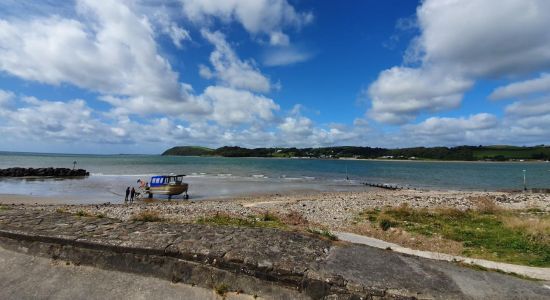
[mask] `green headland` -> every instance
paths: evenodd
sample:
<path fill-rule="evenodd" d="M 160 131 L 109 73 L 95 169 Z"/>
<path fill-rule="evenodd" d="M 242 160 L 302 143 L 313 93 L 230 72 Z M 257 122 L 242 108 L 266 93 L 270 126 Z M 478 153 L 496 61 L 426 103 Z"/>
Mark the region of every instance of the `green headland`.
<path fill-rule="evenodd" d="M 179 146 L 168 149 L 161 155 L 196 156 L 248 157 L 296 157 L 319 158 L 346 158 L 369 159 L 391 159 L 426 160 L 467 161 L 502 161 L 525 160 L 550 160 L 550 146 L 544 145 L 526 147 L 518 146 L 494 145 L 492 146 L 468 146 L 446 147 L 419 147 L 394 149 L 352 146 L 325 147 L 315 148 L 283 148 L 279 147 L 269 148 L 247 148 L 232 146 L 226 146 L 214 149 L 196 146 Z"/>

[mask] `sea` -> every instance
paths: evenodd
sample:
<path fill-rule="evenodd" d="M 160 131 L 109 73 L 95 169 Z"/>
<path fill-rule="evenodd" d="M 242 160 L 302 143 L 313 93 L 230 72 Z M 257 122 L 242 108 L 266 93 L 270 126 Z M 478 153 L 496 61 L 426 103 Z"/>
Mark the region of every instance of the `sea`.
<path fill-rule="evenodd" d="M 203 199 L 310 191 L 354 191 L 370 189 L 364 183 L 376 183 L 410 188 L 438 190 L 472 190 L 479 191 L 522 190 L 525 184 L 528 188 L 550 188 L 550 162 L 462 162 L 416 161 L 286 158 L 246 158 L 166 156 L 156 155 L 102 155 L 54 154 L 0 152 L 0 168 L 19 167 L 59 167 L 72 168 L 75 161 L 77 168 L 87 169 L 91 175 L 85 178 L 73 179 L 38 179 L 0 178 L 0 194 L 62 199 L 69 203 L 118 203 L 123 201 L 123 194 L 127 186 L 137 186 L 137 179 L 148 181 L 151 176 L 162 174 L 186 174 L 185 181 L 190 184 L 189 192 L 191 199 Z"/>

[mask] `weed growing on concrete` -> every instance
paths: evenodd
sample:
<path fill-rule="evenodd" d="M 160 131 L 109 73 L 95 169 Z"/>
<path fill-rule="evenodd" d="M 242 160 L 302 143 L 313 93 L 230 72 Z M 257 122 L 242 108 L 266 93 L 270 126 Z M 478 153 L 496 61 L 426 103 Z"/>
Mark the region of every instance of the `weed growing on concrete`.
<path fill-rule="evenodd" d="M 338 239 L 338 237 L 334 234 L 328 230 L 326 229 L 308 228 L 307 231 L 313 234 L 318 235 L 329 240 L 333 241 L 337 241 Z"/>
<path fill-rule="evenodd" d="M 229 290 L 230 289 L 229 285 L 223 283 L 215 287 L 215 290 L 217 294 L 221 296 L 225 296 Z"/>

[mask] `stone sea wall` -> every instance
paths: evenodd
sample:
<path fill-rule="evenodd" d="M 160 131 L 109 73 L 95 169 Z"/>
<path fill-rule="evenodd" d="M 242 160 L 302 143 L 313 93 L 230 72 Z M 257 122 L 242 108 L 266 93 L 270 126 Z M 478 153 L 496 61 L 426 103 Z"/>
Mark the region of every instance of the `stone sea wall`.
<path fill-rule="evenodd" d="M 0 169 L 0 177 L 66 177 L 85 176 L 89 176 L 89 172 L 83 169 L 56 168 L 51 167 L 47 168 L 28 168 L 12 167 L 14 168 Z"/>
<path fill-rule="evenodd" d="M 507 275 L 464 268 L 450 263 L 425 259 L 369 247 L 325 240 L 313 235 L 263 228 L 234 227 L 118 220 L 104 217 L 82 216 L 59 212 L 55 213 L 16 206 L 2 206 L 0 210 L 0 247 L 26 254 L 48 257 L 78 265 L 86 265 L 118 271 L 137 273 L 204 287 L 215 288 L 222 286 L 227 290 L 256 295 L 269 299 L 493 299 L 549 299 L 550 290 L 537 282 L 523 280 Z"/>

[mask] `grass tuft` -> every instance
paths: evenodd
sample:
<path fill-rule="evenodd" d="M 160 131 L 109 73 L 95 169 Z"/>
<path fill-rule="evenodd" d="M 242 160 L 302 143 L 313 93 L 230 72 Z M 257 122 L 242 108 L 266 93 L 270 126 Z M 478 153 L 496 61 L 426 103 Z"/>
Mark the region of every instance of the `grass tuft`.
<path fill-rule="evenodd" d="M 145 210 L 146 211 L 142 211 L 135 215 L 131 218 L 133 221 L 154 222 L 159 222 L 164 220 L 159 214 L 157 211 Z"/>
<path fill-rule="evenodd" d="M 82 217 L 87 217 L 91 216 L 90 213 L 87 212 L 83 210 L 78 210 L 76 213 L 77 216 Z"/>
<path fill-rule="evenodd" d="M 393 227 L 397 224 L 394 221 L 388 218 L 381 218 L 379 221 L 379 225 L 382 230 L 385 231 L 386 231 L 392 227 Z"/>
<path fill-rule="evenodd" d="M 308 228 L 307 231 L 311 233 L 322 237 L 332 241 L 337 241 L 338 239 L 338 237 L 327 229 L 320 229 L 312 228 Z"/>
<path fill-rule="evenodd" d="M 229 285 L 223 283 L 215 287 L 215 291 L 218 295 L 223 296 L 225 296 L 229 290 L 230 289 Z"/>
<path fill-rule="evenodd" d="M 212 216 L 207 216 L 198 218 L 196 222 L 199 224 L 204 224 L 220 226 L 252 227 L 275 228 L 279 228 L 281 229 L 286 227 L 277 216 L 272 214 L 266 213 L 262 215 L 258 216 L 252 215 L 246 217 L 234 216 L 228 214 L 222 213 L 217 213 Z"/>

